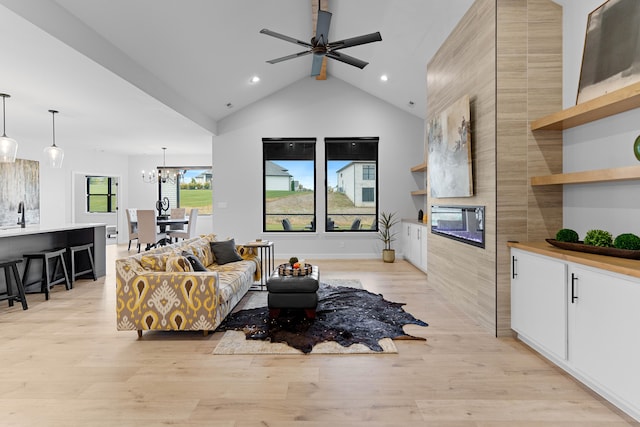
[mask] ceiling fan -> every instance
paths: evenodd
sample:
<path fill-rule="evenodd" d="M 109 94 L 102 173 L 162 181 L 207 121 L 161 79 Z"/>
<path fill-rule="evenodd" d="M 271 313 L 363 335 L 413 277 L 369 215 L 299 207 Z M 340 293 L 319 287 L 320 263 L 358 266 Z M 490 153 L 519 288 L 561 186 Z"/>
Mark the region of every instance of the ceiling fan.
<path fill-rule="evenodd" d="M 273 64 L 287 60 L 313 54 L 313 58 L 311 76 L 317 76 L 321 73 L 322 63 L 324 57 L 330 58 L 362 69 L 369 63 L 337 51 L 346 48 L 383 40 L 378 32 L 346 39 L 334 42 L 328 42 L 328 36 L 332 14 L 328 11 L 318 10 L 318 15 L 316 27 L 316 33 L 309 43 L 294 38 L 266 29 L 262 29 L 260 33 L 274 37 L 299 45 L 309 48 L 308 50 L 278 58 L 266 61 L 267 62 Z"/>

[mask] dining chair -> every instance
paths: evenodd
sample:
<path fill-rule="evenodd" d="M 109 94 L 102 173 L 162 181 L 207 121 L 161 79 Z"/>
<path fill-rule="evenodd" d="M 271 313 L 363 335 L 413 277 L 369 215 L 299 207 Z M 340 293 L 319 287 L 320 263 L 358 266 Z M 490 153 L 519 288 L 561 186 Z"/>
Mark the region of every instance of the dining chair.
<path fill-rule="evenodd" d="M 164 233 L 159 235 L 157 231 L 156 214 L 155 210 L 137 210 L 138 236 L 138 252 L 140 252 L 140 247 L 142 244 L 146 244 L 145 250 L 149 250 L 150 248 L 155 247 L 160 239 L 164 237 Z"/>
<path fill-rule="evenodd" d="M 137 224 L 134 223 L 137 222 L 136 208 L 127 208 L 126 212 L 128 227 L 129 240 L 128 247 L 128 251 L 130 250 L 131 242 L 134 240 L 138 240 L 138 236 L 138 231 Z M 138 251 L 140 246 L 139 240 L 138 243 Z"/>
<path fill-rule="evenodd" d="M 184 219 L 186 216 L 186 208 L 171 208 L 169 219 Z M 178 224 L 169 224 L 168 234 L 171 243 L 171 237 L 169 234 L 172 231 L 184 231 L 184 223 Z"/>
<path fill-rule="evenodd" d="M 167 236 L 172 239 L 175 238 L 187 239 L 192 238 L 196 236 L 196 228 L 198 213 L 198 208 L 194 208 L 190 210 L 188 223 L 187 226 L 187 230 L 172 230 L 168 231 Z"/>

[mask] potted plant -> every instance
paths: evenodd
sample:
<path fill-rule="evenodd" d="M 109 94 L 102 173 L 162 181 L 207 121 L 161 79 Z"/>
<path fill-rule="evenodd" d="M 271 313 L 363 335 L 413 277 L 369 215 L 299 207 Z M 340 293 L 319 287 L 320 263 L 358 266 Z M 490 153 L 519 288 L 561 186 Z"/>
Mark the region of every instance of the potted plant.
<path fill-rule="evenodd" d="M 394 241 L 397 234 L 391 229 L 399 222 L 395 217 L 396 213 L 394 212 L 389 213 L 381 211 L 378 223 L 379 223 L 378 238 L 383 242 L 384 248 L 383 246 L 382 257 L 384 262 L 394 263 L 395 259 L 395 250 L 391 248 L 391 243 Z"/>

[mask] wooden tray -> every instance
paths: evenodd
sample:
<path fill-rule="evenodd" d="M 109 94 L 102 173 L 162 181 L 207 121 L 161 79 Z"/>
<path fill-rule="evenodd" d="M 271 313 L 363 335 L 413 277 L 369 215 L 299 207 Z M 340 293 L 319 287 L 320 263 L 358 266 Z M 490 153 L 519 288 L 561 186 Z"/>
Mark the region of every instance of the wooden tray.
<path fill-rule="evenodd" d="M 556 247 L 563 249 L 601 255 L 632 259 L 640 259 L 640 250 L 630 250 L 607 247 L 602 247 L 590 245 L 587 245 L 581 242 L 573 243 L 560 241 L 553 239 L 544 239 L 550 244 Z"/>

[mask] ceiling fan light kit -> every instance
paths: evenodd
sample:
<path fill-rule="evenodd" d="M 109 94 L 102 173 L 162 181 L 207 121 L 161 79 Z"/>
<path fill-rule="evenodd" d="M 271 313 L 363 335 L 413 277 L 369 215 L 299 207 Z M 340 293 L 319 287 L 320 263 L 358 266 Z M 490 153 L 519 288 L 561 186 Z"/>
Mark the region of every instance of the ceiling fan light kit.
<path fill-rule="evenodd" d="M 304 51 L 282 57 L 266 61 L 272 64 L 308 55 L 313 53 L 311 76 L 317 76 L 321 74 L 323 58 L 327 57 L 356 67 L 362 69 L 369 63 L 337 51 L 346 48 L 376 42 L 382 40 L 381 34 L 377 32 L 332 42 L 328 42 L 328 36 L 332 14 L 328 11 L 318 10 L 318 15 L 316 27 L 316 33 L 309 43 L 267 29 L 263 29 L 259 32 L 264 34 L 302 46 L 309 48 Z"/>

